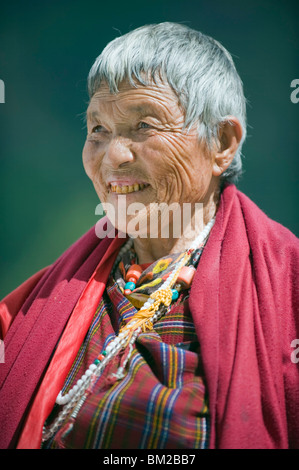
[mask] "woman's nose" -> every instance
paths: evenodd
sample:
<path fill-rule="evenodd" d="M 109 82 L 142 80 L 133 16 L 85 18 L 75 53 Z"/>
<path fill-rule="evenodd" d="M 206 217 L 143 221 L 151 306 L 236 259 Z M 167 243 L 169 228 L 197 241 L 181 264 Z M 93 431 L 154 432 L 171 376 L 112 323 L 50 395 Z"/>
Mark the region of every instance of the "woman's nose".
<path fill-rule="evenodd" d="M 131 143 L 129 139 L 119 136 L 112 139 L 107 146 L 104 158 L 105 163 L 113 168 L 117 168 L 122 165 L 126 163 L 130 163 L 134 161 L 134 157 L 133 153 L 131 149 Z"/>

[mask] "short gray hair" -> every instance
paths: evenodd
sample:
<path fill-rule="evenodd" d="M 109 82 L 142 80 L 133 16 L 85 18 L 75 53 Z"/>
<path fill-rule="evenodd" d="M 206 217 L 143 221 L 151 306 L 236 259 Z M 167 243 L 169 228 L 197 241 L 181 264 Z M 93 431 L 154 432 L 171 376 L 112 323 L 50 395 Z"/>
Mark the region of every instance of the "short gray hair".
<path fill-rule="evenodd" d="M 198 124 L 199 138 L 203 138 L 209 147 L 216 141 L 220 125 L 232 115 L 240 121 L 243 132 L 243 136 L 231 165 L 222 175 L 222 181 L 236 182 L 242 171 L 241 148 L 246 136 L 246 102 L 243 91 L 243 84 L 236 70 L 232 57 L 222 45 L 211 37 L 181 24 L 165 22 L 163 23 L 143 26 L 115 39 L 109 43 L 95 61 L 89 73 L 88 80 L 88 90 L 90 99 L 99 88 L 102 82 L 106 82 L 110 89 L 111 93 L 117 93 L 120 82 L 127 79 L 133 86 L 140 85 L 148 85 L 151 80 L 155 81 L 159 79 L 169 84 L 178 97 L 179 101 L 185 112 L 185 126 L 189 127 Z"/>

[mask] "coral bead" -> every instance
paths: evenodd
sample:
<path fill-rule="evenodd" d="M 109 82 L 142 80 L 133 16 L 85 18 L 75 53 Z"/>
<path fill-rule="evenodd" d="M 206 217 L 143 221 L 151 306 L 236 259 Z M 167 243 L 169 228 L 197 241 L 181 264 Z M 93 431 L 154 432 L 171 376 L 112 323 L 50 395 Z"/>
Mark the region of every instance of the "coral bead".
<path fill-rule="evenodd" d="M 132 281 L 136 283 L 137 281 L 140 277 L 142 273 L 142 269 L 139 265 L 135 264 L 133 264 L 127 271 L 125 280 L 133 282 Z"/>
<path fill-rule="evenodd" d="M 194 267 L 190 266 L 183 266 L 181 270 L 177 279 L 177 283 L 178 283 L 183 287 L 181 288 L 186 289 L 190 287 L 196 270 Z"/>

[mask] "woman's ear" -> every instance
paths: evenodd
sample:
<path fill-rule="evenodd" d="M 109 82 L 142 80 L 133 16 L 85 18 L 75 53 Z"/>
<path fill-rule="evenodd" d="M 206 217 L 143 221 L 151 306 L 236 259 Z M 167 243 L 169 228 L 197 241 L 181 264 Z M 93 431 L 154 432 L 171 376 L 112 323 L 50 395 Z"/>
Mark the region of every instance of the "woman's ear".
<path fill-rule="evenodd" d="M 218 136 L 218 149 L 216 149 L 214 153 L 213 176 L 219 176 L 228 168 L 231 163 L 238 148 L 240 142 L 242 138 L 242 127 L 239 121 L 236 117 L 232 116 L 228 116 L 225 121 L 221 123 Z"/>

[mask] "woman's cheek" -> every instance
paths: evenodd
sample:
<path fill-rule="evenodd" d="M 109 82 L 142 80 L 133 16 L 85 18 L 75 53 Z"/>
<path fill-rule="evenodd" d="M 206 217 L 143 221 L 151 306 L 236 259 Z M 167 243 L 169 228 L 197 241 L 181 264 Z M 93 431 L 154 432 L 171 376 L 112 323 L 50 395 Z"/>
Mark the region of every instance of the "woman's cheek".
<path fill-rule="evenodd" d="M 89 178 L 93 180 L 94 176 L 97 172 L 99 168 L 101 163 L 101 159 L 98 150 L 92 142 L 87 141 L 84 146 L 83 151 L 83 165 L 86 173 Z"/>

